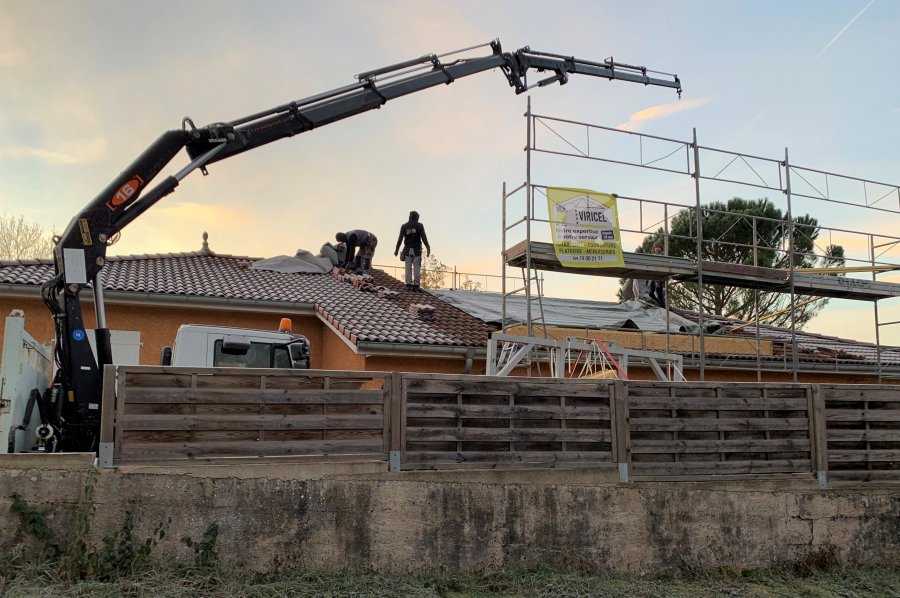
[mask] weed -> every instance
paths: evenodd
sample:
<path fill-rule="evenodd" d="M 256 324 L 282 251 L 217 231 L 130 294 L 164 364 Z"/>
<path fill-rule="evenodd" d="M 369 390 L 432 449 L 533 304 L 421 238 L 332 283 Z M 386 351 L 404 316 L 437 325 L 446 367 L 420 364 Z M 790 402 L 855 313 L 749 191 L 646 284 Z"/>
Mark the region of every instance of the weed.
<path fill-rule="evenodd" d="M 38 558 L 42 561 L 59 557 L 62 551 L 59 538 L 42 514 L 33 508 L 16 492 L 9 496 L 12 500 L 10 511 L 18 516 L 25 532 L 38 540 L 40 548 Z"/>
<path fill-rule="evenodd" d="M 62 542 L 59 535 L 53 530 L 44 516 L 31 506 L 17 493 L 11 495 L 12 502 L 11 511 L 18 515 L 24 532 L 35 538 L 39 545 L 37 559 L 50 565 L 44 569 L 47 576 L 52 578 L 71 581 L 88 579 L 104 581 L 133 574 L 149 565 L 152 551 L 165 536 L 170 519 L 156 526 L 152 535 L 141 543 L 136 543 L 134 535 L 134 516 L 128 511 L 121 528 L 112 534 L 104 537 L 98 547 L 91 546 L 90 536 L 96 511 L 95 500 L 95 485 L 96 475 L 92 473 L 86 482 L 80 504 L 75 514 L 73 527 L 69 532 L 67 542 Z"/>
<path fill-rule="evenodd" d="M 840 561 L 839 556 L 840 550 L 836 545 L 828 543 L 821 546 L 817 549 L 810 552 L 802 558 L 794 562 L 791 567 L 793 573 L 802 576 L 807 576 L 817 571 L 830 571 L 840 566 Z"/>
<path fill-rule="evenodd" d="M 182 542 L 187 546 L 192 549 L 195 555 L 195 564 L 198 568 L 207 569 L 215 569 L 218 563 L 218 534 L 219 530 L 217 522 L 214 522 L 207 527 L 199 541 L 195 541 L 191 538 L 187 536 L 182 538 Z"/>

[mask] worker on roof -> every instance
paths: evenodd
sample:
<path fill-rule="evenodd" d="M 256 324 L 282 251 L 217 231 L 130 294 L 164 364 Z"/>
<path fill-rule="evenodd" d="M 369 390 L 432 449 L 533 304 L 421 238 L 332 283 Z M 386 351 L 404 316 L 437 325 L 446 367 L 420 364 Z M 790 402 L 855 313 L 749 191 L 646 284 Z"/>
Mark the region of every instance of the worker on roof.
<path fill-rule="evenodd" d="M 361 273 L 371 268 L 374 251 L 377 245 L 377 239 L 375 235 L 367 231 L 359 229 L 355 229 L 344 233 L 338 232 L 335 236 L 337 241 L 346 245 L 346 258 L 342 267 L 346 269 L 352 268 Z"/>
<path fill-rule="evenodd" d="M 399 253 L 403 242 L 403 251 L 400 258 L 405 264 L 405 283 L 409 290 L 416 291 L 420 290 L 420 279 L 422 252 L 423 243 L 426 250 L 426 256 L 430 256 L 430 247 L 423 224 L 419 222 L 420 214 L 416 211 L 410 211 L 409 220 L 401 226 L 394 254 L 396 257 Z"/>
<path fill-rule="evenodd" d="M 665 285 L 665 281 L 660 281 L 655 280 L 650 281 L 649 290 L 649 294 L 652 301 L 662 308 L 666 308 Z M 652 249 L 652 253 L 655 255 L 663 255 L 664 251 L 664 245 L 661 239 L 654 242 Z"/>

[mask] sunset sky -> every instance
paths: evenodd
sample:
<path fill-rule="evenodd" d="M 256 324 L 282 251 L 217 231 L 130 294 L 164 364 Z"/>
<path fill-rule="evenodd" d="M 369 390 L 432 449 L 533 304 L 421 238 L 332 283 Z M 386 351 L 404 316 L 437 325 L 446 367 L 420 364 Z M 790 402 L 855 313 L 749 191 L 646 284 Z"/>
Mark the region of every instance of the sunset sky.
<path fill-rule="evenodd" d="M 442 53 L 499 38 L 507 51 L 523 47 L 598 61 L 608 58 L 680 75 L 685 90 L 681 101 L 672 90 L 573 75 L 568 84 L 531 91 L 534 113 L 687 141 L 695 128 L 701 145 L 782 160 L 788 147 L 792 164 L 898 185 L 900 181 L 900 84 L 900 4 L 889 0 L 705 1 L 307 1 L 176 1 L 0 0 L 0 209 L 59 231 L 150 143 L 189 115 L 198 125 L 226 121 L 351 83 L 355 74 L 429 53 Z M 390 102 L 380 109 L 213 164 L 207 178 L 195 172 L 172 194 L 122 232 L 110 255 L 194 251 L 207 230 L 211 248 L 218 253 L 263 257 L 317 249 L 337 231 L 364 227 L 380 237 L 375 264 L 400 265 L 391 254 L 399 226 L 412 208 L 420 212 L 437 258 L 463 272 L 500 274 L 502 184 L 516 187 L 525 180 L 526 95 L 515 95 L 500 72 L 487 72 Z M 534 182 L 681 203 L 693 201 L 693 182 L 611 168 L 599 162 L 536 158 L 532 168 Z M 900 236 L 898 214 L 809 202 L 796 205 L 828 227 Z M 874 340 L 872 305 L 835 300 L 809 327 L 811 331 L 865 340 Z M 551 276 L 544 291 L 549 295 L 614 301 L 616 280 L 583 276 Z M 704 184 L 703 201 L 726 200 L 739 191 Z M 866 253 L 867 237 L 847 235 L 834 240 L 856 253 Z M 900 320 L 900 299 L 881 302 L 881 321 Z M 882 328 L 882 341 L 900 345 L 900 327 Z M 743 197 L 767 197 L 780 206 L 784 198 L 749 188 Z M 165 173 L 177 171 L 189 161 L 182 154 Z M 892 250 L 882 258 L 900 263 L 900 251 Z M 634 207 L 620 206 L 624 218 L 635 217 Z"/>

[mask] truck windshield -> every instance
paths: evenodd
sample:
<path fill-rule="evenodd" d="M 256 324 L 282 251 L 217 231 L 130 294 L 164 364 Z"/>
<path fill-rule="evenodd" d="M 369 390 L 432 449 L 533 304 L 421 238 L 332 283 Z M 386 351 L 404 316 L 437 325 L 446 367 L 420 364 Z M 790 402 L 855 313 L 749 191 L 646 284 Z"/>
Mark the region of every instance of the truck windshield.
<path fill-rule="evenodd" d="M 251 342 L 249 351 L 244 355 L 234 355 L 223 353 L 222 348 L 223 340 L 215 340 L 213 366 L 219 367 L 264 368 L 291 368 L 290 354 L 285 346 L 275 346 L 265 343 Z"/>

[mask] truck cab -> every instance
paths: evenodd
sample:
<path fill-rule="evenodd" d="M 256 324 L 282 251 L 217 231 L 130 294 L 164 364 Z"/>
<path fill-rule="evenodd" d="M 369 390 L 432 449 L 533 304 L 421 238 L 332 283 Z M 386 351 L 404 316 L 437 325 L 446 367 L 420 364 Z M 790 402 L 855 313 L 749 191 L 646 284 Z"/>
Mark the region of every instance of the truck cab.
<path fill-rule="evenodd" d="M 268 331 L 219 326 L 197 325 L 181 325 L 177 332 L 173 347 L 164 347 L 161 360 L 162 365 L 197 367 L 230 367 L 253 368 L 305 369 L 310 367 L 310 345 L 306 336 L 293 334 L 289 330 L 279 331 Z"/>

